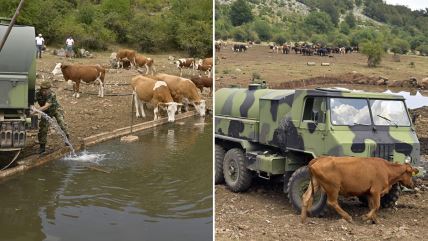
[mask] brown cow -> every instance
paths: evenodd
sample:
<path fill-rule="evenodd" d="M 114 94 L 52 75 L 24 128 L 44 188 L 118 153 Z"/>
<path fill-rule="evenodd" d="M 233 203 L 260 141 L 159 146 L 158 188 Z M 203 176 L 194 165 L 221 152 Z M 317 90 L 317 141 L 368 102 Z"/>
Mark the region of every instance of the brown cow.
<path fill-rule="evenodd" d="M 166 82 L 173 98 L 175 102 L 182 103 L 185 105 L 186 111 L 188 103 L 191 103 L 199 114 L 201 116 L 205 116 L 206 107 L 205 100 L 203 100 L 197 91 L 197 87 L 191 80 L 183 78 L 176 76 L 165 74 L 156 74 L 153 79 L 164 81 Z"/>
<path fill-rule="evenodd" d="M 181 58 L 177 60 L 176 63 L 177 68 L 181 69 L 180 70 L 180 76 L 182 76 L 182 69 L 185 68 L 192 69 L 192 73 L 195 68 L 195 59 L 193 58 Z"/>
<path fill-rule="evenodd" d="M 308 164 L 311 181 L 309 187 L 302 197 L 302 204 L 301 219 L 303 223 L 306 219 L 307 211 L 312 207 L 313 195 L 320 187 L 327 193 L 327 203 L 332 207 L 348 222 L 352 222 L 352 217 L 339 206 L 338 199 L 339 194 L 346 196 L 362 196 L 367 195 L 370 210 L 368 214 L 363 217 L 364 220 L 371 220 L 375 223 L 377 218 L 376 212 L 380 206 L 380 200 L 382 196 L 388 193 L 394 184 L 399 183 L 409 188 L 415 187 L 412 180 L 412 175 L 418 173 L 418 169 L 414 168 L 408 164 L 394 164 L 380 158 L 370 157 L 341 157 L 323 156 L 313 160 Z"/>
<path fill-rule="evenodd" d="M 134 66 L 136 66 L 135 59 L 136 55 L 136 51 L 128 49 L 121 49 L 117 52 L 116 57 L 116 59 L 119 64 L 120 67 L 121 65 L 123 69 L 123 60 L 127 59 L 128 60 L 131 62 L 131 67 Z"/>
<path fill-rule="evenodd" d="M 177 110 L 177 106 L 182 104 L 177 104 L 173 99 L 167 85 L 164 81 L 158 81 L 139 75 L 132 78 L 131 82 L 131 86 L 133 90 L 134 100 L 136 111 L 136 116 L 140 117 L 139 111 L 141 112 L 141 116 L 145 117 L 144 107 L 144 103 L 151 103 L 154 107 L 154 120 L 159 120 L 159 108 L 165 108 L 167 112 L 169 122 L 175 122 L 175 113 Z"/>
<path fill-rule="evenodd" d="M 99 92 L 97 96 L 104 97 L 104 89 L 105 81 L 104 83 L 105 73 L 105 69 L 98 65 L 66 65 L 61 63 L 57 63 L 52 73 L 54 75 L 62 73 L 66 82 L 69 80 L 73 81 L 73 97 L 79 98 L 80 94 L 79 93 L 80 82 L 83 81 L 87 83 L 93 83 L 98 80 L 100 87 Z"/>
<path fill-rule="evenodd" d="M 151 58 L 146 58 L 145 56 L 138 54 L 136 54 L 135 59 L 135 63 L 137 67 L 143 67 L 143 65 L 146 69 L 146 76 L 149 72 L 150 69 L 151 71 L 151 75 L 154 75 L 155 69 L 154 64 L 154 60 Z"/>
<path fill-rule="evenodd" d="M 205 87 L 210 89 L 209 95 L 211 95 L 212 91 L 213 79 L 210 77 L 202 76 L 198 75 L 200 76 L 195 76 L 191 77 L 191 81 L 196 85 L 196 87 L 200 89 L 201 93 L 203 92 L 203 88 Z"/>

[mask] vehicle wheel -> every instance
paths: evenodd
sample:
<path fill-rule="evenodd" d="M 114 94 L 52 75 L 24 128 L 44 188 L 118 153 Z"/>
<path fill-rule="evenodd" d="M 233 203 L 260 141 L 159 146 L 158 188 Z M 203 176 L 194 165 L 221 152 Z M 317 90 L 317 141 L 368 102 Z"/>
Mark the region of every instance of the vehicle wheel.
<path fill-rule="evenodd" d="M 398 200 L 400 193 L 399 185 L 397 184 L 396 184 L 391 187 L 390 191 L 381 198 L 381 208 L 390 208 L 394 206 L 396 201 Z M 367 196 L 359 196 L 358 198 L 361 203 L 365 206 L 367 207 L 368 205 L 368 201 Z"/>
<path fill-rule="evenodd" d="M 223 173 L 226 184 L 229 189 L 234 192 L 242 192 L 246 191 L 250 187 L 252 179 L 251 172 L 246 168 L 245 163 L 245 158 L 242 150 L 238 148 L 233 148 L 226 152 L 223 164 Z"/>
<path fill-rule="evenodd" d="M 217 144 L 215 144 L 215 184 L 219 184 L 224 182 L 223 169 L 223 163 L 225 155 L 225 151 L 223 147 Z"/>
<path fill-rule="evenodd" d="M 303 166 L 296 170 L 292 175 L 289 180 L 288 185 L 288 198 L 291 204 L 296 211 L 301 212 L 302 204 L 302 197 L 305 192 L 309 186 L 310 179 L 309 170 L 307 166 Z M 313 203 L 312 208 L 308 210 L 309 216 L 321 216 L 325 214 L 327 207 L 326 200 L 327 202 L 327 194 L 320 189 L 314 195 Z"/>

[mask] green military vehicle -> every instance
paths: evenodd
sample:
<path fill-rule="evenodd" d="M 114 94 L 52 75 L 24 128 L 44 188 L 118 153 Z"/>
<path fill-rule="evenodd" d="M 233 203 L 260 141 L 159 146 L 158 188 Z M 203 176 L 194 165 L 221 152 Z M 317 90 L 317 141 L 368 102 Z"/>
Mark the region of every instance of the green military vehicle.
<path fill-rule="evenodd" d="M 30 116 L 30 107 L 34 102 L 36 71 L 36 64 L 35 55 L 36 51 L 35 42 L 35 32 L 34 27 L 17 25 L 12 28 L 3 48 L 0 50 L 0 157 L 7 157 L 7 153 L 18 152 L 17 156 L 22 148 L 24 148 L 26 140 L 26 131 L 30 126 L 31 119 Z M 1 19 L 0 24 L 0 39 L 3 39 L 9 24 L 5 19 Z"/>
<path fill-rule="evenodd" d="M 379 93 L 371 93 L 334 88 L 320 88 L 312 90 L 286 90 L 261 88 L 260 84 L 252 84 L 247 88 L 224 88 L 216 91 L 215 98 L 215 182 L 220 183 L 224 181 L 229 189 L 235 192 L 242 192 L 248 189 L 254 176 L 284 182 L 284 192 L 288 193 L 289 200 L 294 208 L 300 212 L 301 198 L 309 183 L 308 162 L 314 158 L 323 155 L 380 157 L 393 162 L 418 164 L 420 156 L 420 146 L 403 97 L 398 95 Z M 311 213 L 315 215 L 322 215 L 326 206 L 326 194 L 317 193 Z M 396 185 L 382 199 L 382 207 L 391 206 L 397 200 L 400 186 Z M 360 198 L 363 202 L 365 197 Z"/>

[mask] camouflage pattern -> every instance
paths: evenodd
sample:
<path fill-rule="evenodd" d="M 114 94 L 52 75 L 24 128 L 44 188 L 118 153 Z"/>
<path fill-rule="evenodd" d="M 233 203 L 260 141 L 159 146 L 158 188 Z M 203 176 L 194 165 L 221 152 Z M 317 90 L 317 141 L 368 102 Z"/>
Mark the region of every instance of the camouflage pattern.
<path fill-rule="evenodd" d="M 393 100 L 404 101 L 403 96 L 380 93 L 373 93 L 350 91 L 339 91 L 335 89 L 291 90 L 261 89 L 253 86 L 247 89 L 237 88 L 226 88 L 216 91 L 215 116 L 215 133 L 217 142 L 225 141 L 239 142 L 247 152 L 248 168 L 257 171 L 261 170 L 273 174 L 278 174 L 296 170 L 300 166 L 306 165 L 309 160 L 322 155 L 343 156 L 374 156 L 383 158 L 390 161 L 402 163 L 411 156 L 412 165 L 419 162 L 420 146 L 413 125 L 405 126 L 341 125 L 332 125 L 328 98 L 359 98 L 365 100 Z M 314 97 L 314 105 L 320 121 L 305 121 L 304 117 L 305 99 Z M 283 159 L 273 156 L 277 154 L 283 155 Z M 269 154 L 261 154 L 268 150 Z M 286 162 L 282 166 L 280 162 Z"/>
<path fill-rule="evenodd" d="M 60 105 L 57 100 L 55 93 L 51 91 L 50 92 L 47 96 L 42 95 L 40 90 L 39 88 L 36 92 L 36 100 L 41 107 L 45 105 L 46 103 L 50 103 L 51 105 L 48 109 L 44 111 L 45 113 L 51 117 L 56 119 L 57 123 L 67 136 L 68 136 L 67 126 L 66 125 L 64 121 L 63 115 L 63 111 Z M 49 127 L 49 123 L 46 119 L 42 118 L 40 121 L 39 125 L 39 129 L 38 138 L 40 144 L 46 144 L 47 142 L 47 136 Z M 47 87 L 46 83 L 43 87 Z"/>

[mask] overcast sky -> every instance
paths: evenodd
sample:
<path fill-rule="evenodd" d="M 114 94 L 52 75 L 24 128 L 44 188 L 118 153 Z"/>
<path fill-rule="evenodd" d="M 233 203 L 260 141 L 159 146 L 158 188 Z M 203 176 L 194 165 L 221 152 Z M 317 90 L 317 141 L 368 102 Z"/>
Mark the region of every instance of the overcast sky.
<path fill-rule="evenodd" d="M 384 0 L 386 3 L 396 5 L 403 5 L 408 7 L 413 10 L 416 10 L 428 8 L 428 0 Z"/>

